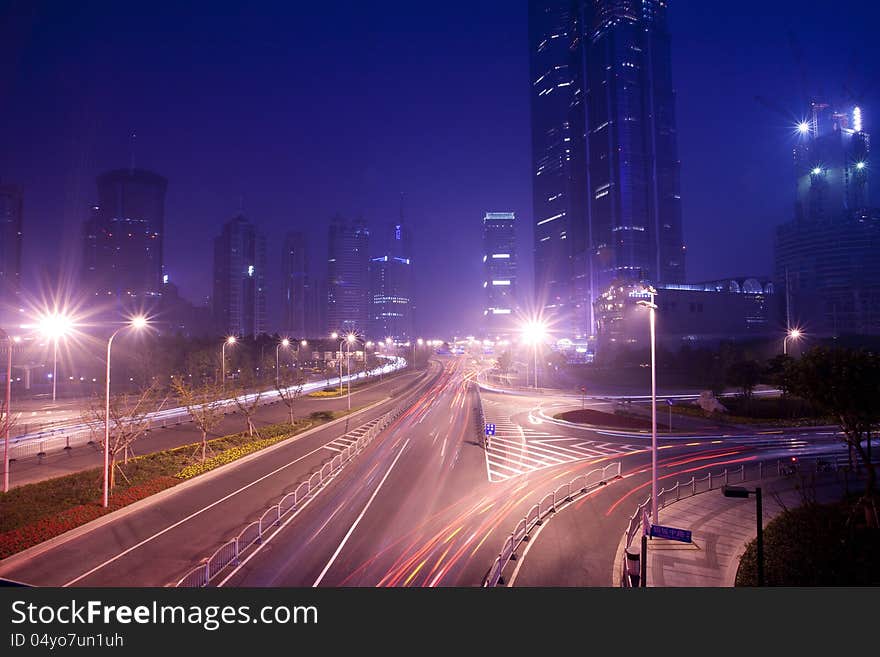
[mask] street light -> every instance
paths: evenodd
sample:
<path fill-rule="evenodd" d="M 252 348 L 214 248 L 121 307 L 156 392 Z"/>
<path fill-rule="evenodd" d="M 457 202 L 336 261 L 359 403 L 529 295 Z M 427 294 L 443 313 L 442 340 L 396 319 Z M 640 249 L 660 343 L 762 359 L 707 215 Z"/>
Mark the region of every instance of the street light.
<path fill-rule="evenodd" d="M 657 307 L 655 300 L 656 290 L 651 286 L 647 286 L 646 291 L 650 297 L 650 301 L 640 300 L 637 305 L 649 308 L 650 337 L 651 347 L 651 394 L 652 402 L 651 406 L 652 418 L 652 524 L 658 524 L 657 486 L 657 428 L 656 405 L 656 354 L 655 344 L 656 340 L 655 327 L 655 314 Z"/>
<path fill-rule="evenodd" d="M 236 337 L 231 335 L 226 338 L 223 344 L 221 350 L 221 368 L 222 390 L 226 391 L 225 390 L 225 349 L 227 345 L 232 345 L 236 343 Z"/>
<path fill-rule="evenodd" d="M 103 508 L 108 507 L 109 501 L 109 437 L 110 415 L 110 365 L 111 349 L 113 340 L 118 333 L 124 329 L 128 328 L 132 328 L 136 330 L 142 330 L 147 324 L 147 319 L 143 316 L 135 316 L 127 324 L 117 329 L 110 336 L 107 343 L 106 376 L 105 401 L 104 462 L 103 475 Z"/>
<path fill-rule="evenodd" d="M 800 329 L 794 328 L 788 331 L 784 338 L 783 343 L 783 355 L 787 355 L 787 342 L 789 338 L 796 341 L 800 339 L 803 335 Z"/>
<path fill-rule="evenodd" d="M 346 355 L 347 373 L 347 377 L 348 379 L 347 384 L 348 410 L 351 411 L 351 392 L 350 357 L 350 346 L 357 341 L 357 337 L 354 333 L 350 333 L 345 337 L 347 357 Z"/>
<path fill-rule="evenodd" d="M 46 314 L 39 320 L 39 329 L 44 336 L 53 340 L 53 372 L 52 379 L 53 383 L 52 392 L 52 401 L 56 402 L 57 360 L 58 340 L 68 334 L 73 324 L 70 317 L 57 311 L 50 314 Z"/>
<path fill-rule="evenodd" d="M 279 348 L 283 345 L 286 349 L 290 344 L 289 339 L 285 338 L 276 345 L 276 388 L 279 384 Z"/>
<path fill-rule="evenodd" d="M 761 487 L 756 487 L 753 491 L 743 487 L 723 485 L 722 488 L 723 496 L 730 498 L 748 498 L 750 494 L 754 494 L 756 498 L 756 512 L 757 534 L 756 540 L 757 556 L 757 578 L 758 586 L 764 586 L 763 531 L 762 508 L 762 491 Z"/>
<path fill-rule="evenodd" d="M 15 338 L 10 336 L 4 331 L 0 329 L 7 342 L 7 368 L 5 396 L 4 442 L 4 476 L 3 493 L 8 492 L 9 488 L 9 461 L 8 457 L 9 435 L 11 423 L 11 392 L 12 370 L 12 356 L 13 342 L 19 342 L 20 338 L 16 336 Z"/>
<path fill-rule="evenodd" d="M 537 352 L 539 343 L 546 338 L 546 326 L 539 320 L 530 320 L 523 328 L 523 338 L 526 343 L 533 345 L 534 357 L 534 387 L 537 391 L 538 385 Z"/>

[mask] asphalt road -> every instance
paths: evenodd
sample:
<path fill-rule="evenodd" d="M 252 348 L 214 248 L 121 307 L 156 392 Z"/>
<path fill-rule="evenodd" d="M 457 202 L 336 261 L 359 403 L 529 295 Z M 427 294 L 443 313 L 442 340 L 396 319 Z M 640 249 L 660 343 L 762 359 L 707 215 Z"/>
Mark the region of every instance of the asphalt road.
<path fill-rule="evenodd" d="M 557 537 L 560 549 L 536 558 L 533 579 L 521 578 L 525 585 L 559 585 L 569 581 L 571 553 L 583 555 L 577 566 L 579 585 L 608 586 L 616 546 L 635 505 L 643 498 L 650 475 L 650 437 L 638 433 L 611 436 L 581 428 L 562 426 L 541 419 L 539 407 L 559 403 L 540 398 L 482 393 L 487 422 L 495 422 L 498 432 L 485 450 L 476 438 L 473 411 L 477 402 L 467 384 L 476 371 L 459 362 L 425 399 L 392 427 L 382 445 L 342 475 L 336 485 L 219 583 L 228 586 L 479 586 L 505 538 L 525 512 L 546 493 L 580 474 L 620 460 L 625 477 L 577 503 L 587 509 L 578 516 L 590 526 L 587 543 Z M 833 437 L 759 436 L 742 435 L 729 438 L 681 439 L 663 447 L 662 477 L 754 459 L 837 449 Z"/>
<path fill-rule="evenodd" d="M 434 363 L 410 383 L 408 391 L 392 398 L 385 397 L 361 412 L 322 426 L 182 484 L 102 518 L 90 527 L 47 542 L 0 562 L 0 576 L 39 586 L 163 586 L 175 583 L 184 573 L 250 522 L 259 518 L 265 508 L 276 502 L 335 454 L 333 444 L 361 425 L 383 414 L 398 404 L 407 405 L 439 376 L 441 365 Z M 398 378 L 394 384 L 397 392 L 402 383 Z"/>
<path fill-rule="evenodd" d="M 572 405 L 572 399 L 482 392 L 485 420 L 498 428 L 487 449 L 482 443 L 476 418 L 477 400 L 473 382 L 480 365 L 467 358 L 434 359 L 424 378 L 407 389 L 406 411 L 313 499 L 286 520 L 278 532 L 213 582 L 222 586 L 479 586 L 505 539 L 525 512 L 548 492 L 579 474 L 620 461 L 624 477 L 575 503 L 582 532 L 547 532 L 533 545 L 516 585 L 608 585 L 616 548 L 634 507 L 650 492 L 650 435 L 643 432 L 603 431 L 554 423 L 551 418 L 554 409 Z M 321 429 L 174 488 L 90 532 L 38 552 L 0 561 L 0 576 L 39 585 L 111 586 L 168 585 L 202 560 L 332 455 L 344 428 L 338 424 Z M 670 479 L 708 467 L 736 466 L 748 460 L 839 451 L 839 443 L 831 432 L 743 432 L 717 435 L 662 437 L 659 465 L 661 477 Z M 388 411 L 387 403 L 361 413 L 350 428 Z"/>
<path fill-rule="evenodd" d="M 10 483 L 14 487 L 103 465 L 103 453 L 98 442 L 47 453 L 43 458 L 36 455 L 16 460 L 10 463 Z M 192 422 L 183 419 L 180 424 L 150 431 L 133 444 L 133 455 L 150 453 L 201 441 L 201 434 Z M 383 381 L 360 386 L 352 390 L 351 404 L 353 409 L 369 405 L 381 399 L 401 393 L 409 386 L 419 373 L 405 372 L 388 377 Z M 296 417 L 307 417 L 311 412 L 325 410 L 343 410 L 347 408 L 348 398 L 312 398 L 303 395 L 295 404 Z M 279 402 L 259 406 L 254 416 L 256 428 L 288 420 L 288 410 L 286 404 Z M 229 413 L 208 437 L 217 437 L 247 429 L 245 418 L 237 413 Z"/>

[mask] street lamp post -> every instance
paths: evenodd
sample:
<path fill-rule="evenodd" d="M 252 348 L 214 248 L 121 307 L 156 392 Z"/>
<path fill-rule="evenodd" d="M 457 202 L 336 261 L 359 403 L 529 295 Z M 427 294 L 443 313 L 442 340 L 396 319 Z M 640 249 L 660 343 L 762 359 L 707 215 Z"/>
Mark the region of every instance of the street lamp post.
<path fill-rule="evenodd" d="M 748 498 L 750 494 L 754 494 L 756 499 L 756 525 L 757 532 L 756 536 L 757 582 L 758 586 L 764 586 L 764 561 L 763 538 L 762 497 L 762 491 L 761 487 L 756 487 L 753 491 L 743 487 L 724 485 L 722 488 L 722 492 L 725 497 L 734 498 Z"/>
<path fill-rule="evenodd" d="M 659 524 L 658 517 L 657 490 L 657 424 L 656 401 L 656 349 L 655 314 L 657 307 L 655 301 L 656 290 L 649 285 L 646 291 L 650 297 L 650 301 L 637 301 L 638 305 L 649 308 L 649 314 L 651 354 L 651 388 L 652 438 L 652 491 L 651 495 L 652 503 L 652 524 Z"/>
<path fill-rule="evenodd" d="M 290 341 L 286 338 L 285 338 L 276 345 L 276 387 L 280 386 L 279 385 L 279 349 L 282 345 L 286 348 L 290 345 Z"/>
<path fill-rule="evenodd" d="M 225 390 L 225 349 L 227 345 L 235 344 L 236 340 L 236 336 L 228 336 L 224 342 L 221 348 L 221 382 L 222 390 L 226 391 Z"/>
<path fill-rule="evenodd" d="M 350 359 L 350 345 L 357 341 L 357 336 L 353 333 L 349 333 L 346 337 L 345 341 L 346 343 L 346 354 L 347 376 L 347 394 L 348 400 L 347 405 L 349 412 L 351 409 L 351 388 Z"/>
<path fill-rule="evenodd" d="M 71 326 L 71 321 L 69 317 L 56 311 L 50 314 L 46 314 L 41 318 L 39 326 L 41 332 L 46 336 L 53 340 L 53 359 L 52 390 L 52 401 L 56 402 L 57 376 L 57 360 L 58 340 L 66 335 Z"/>
<path fill-rule="evenodd" d="M 129 323 L 113 332 L 109 338 L 107 344 L 105 391 L 105 421 L 104 444 L 103 489 L 103 508 L 108 507 L 109 501 L 109 452 L 110 402 L 110 365 L 111 349 L 113 340 L 119 332 L 126 328 L 132 328 L 139 330 L 146 326 L 147 322 L 146 318 L 142 316 L 138 316 L 131 319 Z"/>
<path fill-rule="evenodd" d="M 536 391 L 538 388 L 537 359 L 537 350 L 539 343 L 546 337 L 547 328 L 538 318 L 527 323 L 523 328 L 523 337 L 525 342 L 533 345 L 534 386 Z M 526 385 L 528 385 L 528 377 L 526 377 Z M 526 366 L 526 374 L 528 368 Z"/>
<path fill-rule="evenodd" d="M 786 334 L 783 341 L 783 355 L 787 355 L 787 342 L 789 338 L 790 338 L 796 341 L 800 338 L 802 334 L 800 330 L 796 328 L 789 330 Z"/>
<path fill-rule="evenodd" d="M 12 356 L 13 342 L 19 340 L 11 338 L 4 330 L 0 329 L 7 342 L 7 367 L 5 397 L 5 414 L 3 431 L 4 435 L 4 474 L 3 493 L 8 492 L 9 488 L 9 460 L 8 455 L 9 437 L 11 422 L 11 407 Z"/>

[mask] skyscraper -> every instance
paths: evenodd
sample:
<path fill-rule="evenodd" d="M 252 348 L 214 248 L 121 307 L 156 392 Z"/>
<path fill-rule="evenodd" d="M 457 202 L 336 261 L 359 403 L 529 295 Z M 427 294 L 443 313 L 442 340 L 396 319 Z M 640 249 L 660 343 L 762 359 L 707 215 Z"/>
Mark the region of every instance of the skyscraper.
<path fill-rule="evenodd" d="M 407 227 L 401 220 L 389 225 L 382 236 L 383 244 L 382 255 L 371 259 L 370 266 L 370 317 L 369 336 L 376 340 L 381 340 L 390 337 L 396 341 L 404 342 L 413 339 L 412 259 L 410 234 Z"/>
<path fill-rule="evenodd" d="M 307 335 L 306 324 L 306 317 L 308 305 L 307 296 L 309 288 L 307 248 L 305 235 L 301 232 L 288 232 L 284 239 L 282 254 L 282 331 L 289 336 L 301 337 Z"/>
<path fill-rule="evenodd" d="M 224 224 L 221 235 L 214 239 L 214 280 L 213 311 L 216 330 L 225 334 L 238 335 L 258 335 L 267 332 L 265 275 L 266 269 L 266 244 L 264 236 L 243 215 L 239 215 Z"/>
<path fill-rule="evenodd" d="M 0 317 L 6 317 L 11 313 L 16 311 L 19 306 L 21 289 L 21 264 L 23 221 L 23 195 L 20 187 L 13 185 L 0 185 Z"/>
<path fill-rule="evenodd" d="M 593 303 L 615 280 L 645 280 L 674 283 L 684 281 L 685 267 L 670 48 L 666 0 L 531 0 L 530 5 L 530 34 L 536 289 L 537 301 L 562 329 L 586 336 L 594 332 Z"/>
<path fill-rule="evenodd" d="M 855 107 L 843 112 L 834 111 L 829 104 L 813 102 L 811 106 L 811 118 L 799 127 L 798 144 L 794 150 L 795 170 L 797 189 L 795 212 L 795 219 L 813 221 L 838 220 L 866 207 L 868 203 L 868 170 L 869 136 L 863 129 L 861 108 Z"/>
<path fill-rule="evenodd" d="M 512 335 L 515 329 L 518 308 L 517 295 L 517 270 L 516 253 L 515 214 L 511 212 L 487 212 L 483 219 L 484 278 L 483 285 L 486 292 L 484 314 L 486 333 L 488 337 L 496 338 Z"/>
<path fill-rule="evenodd" d="M 126 306 L 136 298 L 142 307 L 144 299 L 154 299 L 160 295 L 164 270 L 163 251 L 164 223 L 164 209 L 167 180 L 158 174 L 145 170 L 132 168 L 110 171 L 97 178 L 98 204 L 92 207 L 84 228 L 85 258 L 83 269 L 83 283 L 88 292 L 103 298 L 110 296 L 120 305 Z"/>
<path fill-rule="evenodd" d="M 349 222 L 337 215 L 331 220 L 329 228 L 328 259 L 327 332 L 347 332 L 352 331 L 362 335 L 368 330 L 369 309 L 368 304 L 369 278 L 369 232 L 361 220 Z"/>
<path fill-rule="evenodd" d="M 586 331 L 588 321 L 586 312 L 578 312 L 586 302 L 587 251 L 585 201 L 587 171 L 585 164 L 583 72 L 579 4 L 570 0 L 546 0 L 529 2 L 529 20 L 532 146 L 533 166 L 534 254 L 536 307 L 562 331 L 572 335 Z"/>
<path fill-rule="evenodd" d="M 880 248 L 880 210 L 869 207 L 868 186 L 870 137 L 863 127 L 861 108 L 855 107 L 837 112 L 825 103 L 812 103 L 810 120 L 800 123 L 794 155 L 796 190 L 794 219 L 777 227 L 775 245 L 775 278 L 786 329 L 797 328 L 812 336 L 836 336 L 844 334 L 880 334 L 880 261 L 876 256 Z"/>

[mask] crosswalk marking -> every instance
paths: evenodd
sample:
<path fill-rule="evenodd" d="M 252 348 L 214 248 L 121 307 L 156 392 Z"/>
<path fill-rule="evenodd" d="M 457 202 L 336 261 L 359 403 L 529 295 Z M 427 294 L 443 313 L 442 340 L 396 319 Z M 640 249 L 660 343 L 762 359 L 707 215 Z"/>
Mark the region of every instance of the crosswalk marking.
<path fill-rule="evenodd" d="M 485 452 L 489 482 L 499 482 L 537 470 L 582 460 L 606 457 L 610 455 L 634 452 L 643 448 L 637 446 L 581 439 L 522 426 L 505 417 L 495 417 L 497 404 L 490 403 L 484 410 L 486 422 L 496 425 L 496 434 L 490 437 Z"/>
<path fill-rule="evenodd" d="M 353 445 L 371 429 L 376 424 L 378 420 L 373 420 L 364 425 L 352 430 L 328 443 L 323 446 L 326 449 L 336 452 L 341 452 Z"/>

